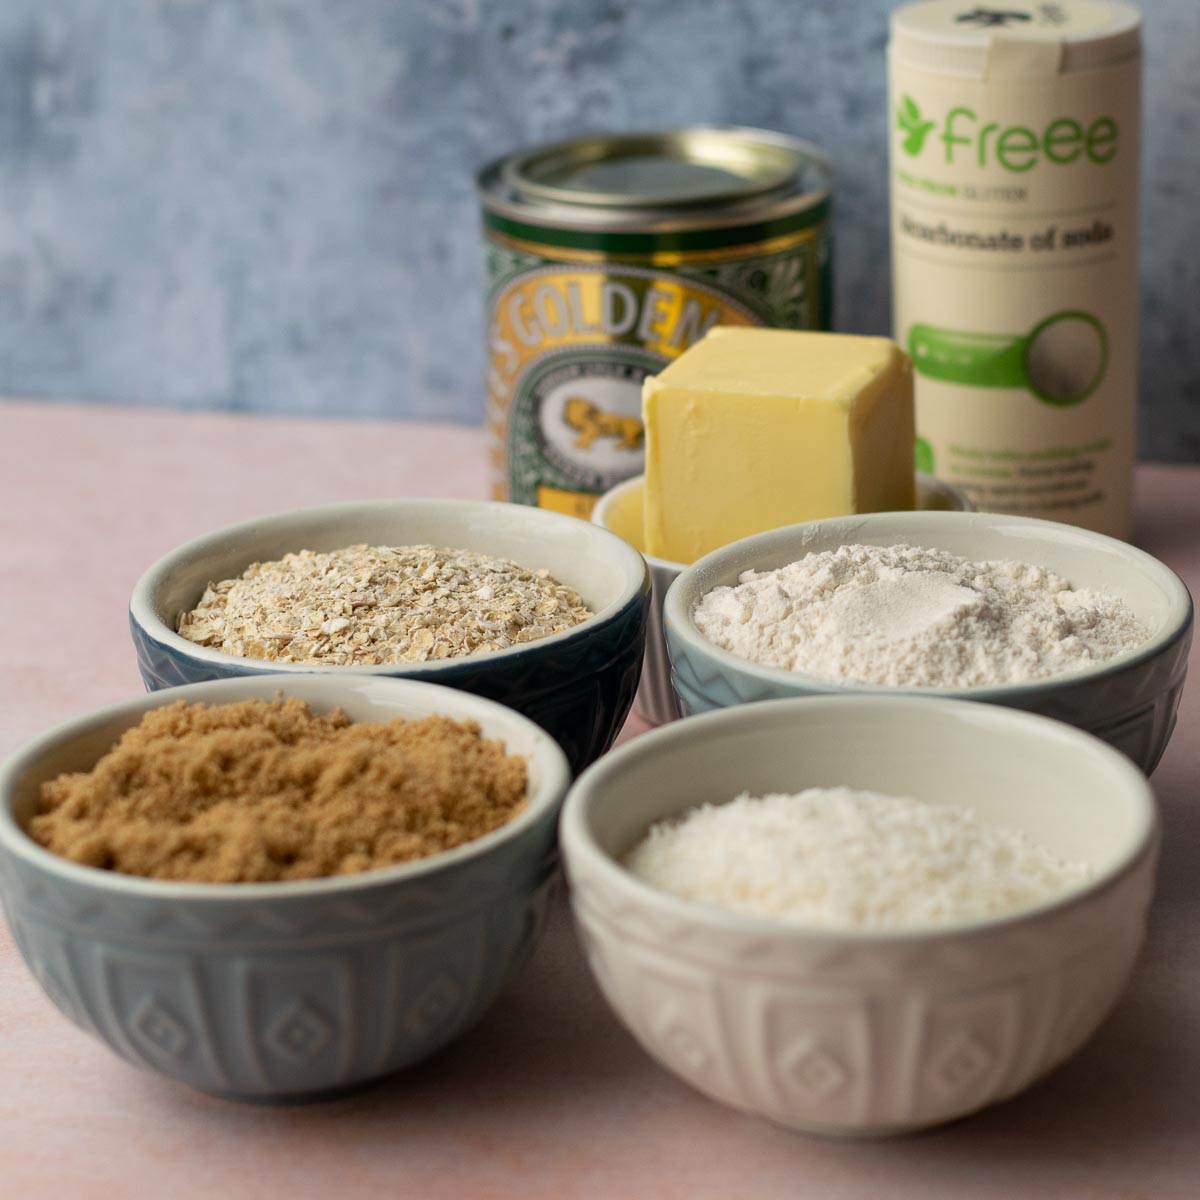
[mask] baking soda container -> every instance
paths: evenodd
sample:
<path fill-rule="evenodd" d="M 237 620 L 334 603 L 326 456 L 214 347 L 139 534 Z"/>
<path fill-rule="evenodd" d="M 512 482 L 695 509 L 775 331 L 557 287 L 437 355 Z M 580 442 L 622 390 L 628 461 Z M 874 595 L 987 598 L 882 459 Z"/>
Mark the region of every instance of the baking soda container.
<path fill-rule="evenodd" d="M 1124 538 L 1131 534 L 1136 395 L 1140 18 L 1130 5 L 1089 0 L 985 6 L 958 0 L 931 0 L 894 12 L 889 52 L 892 240 L 895 337 L 912 355 L 915 371 L 919 466 L 961 486 L 981 509 L 1052 518 Z"/>
<path fill-rule="evenodd" d="M 737 128 L 699 127 L 674 131 L 588 136 L 516 152 L 486 167 L 478 177 L 486 251 L 488 424 L 492 496 L 587 517 L 600 493 L 644 470 L 641 381 L 660 370 L 718 323 L 822 330 L 829 328 L 831 251 L 829 216 L 831 173 L 827 160 L 814 148 L 782 134 Z"/>

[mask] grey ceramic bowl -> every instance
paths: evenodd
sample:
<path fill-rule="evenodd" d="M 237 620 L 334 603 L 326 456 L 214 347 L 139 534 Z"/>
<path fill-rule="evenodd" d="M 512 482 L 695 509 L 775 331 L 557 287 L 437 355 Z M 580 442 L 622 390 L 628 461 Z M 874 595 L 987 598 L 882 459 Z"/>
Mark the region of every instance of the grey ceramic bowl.
<path fill-rule="evenodd" d="M 1157 766 L 1173 730 L 1186 674 L 1193 619 L 1191 596 L 1179 577 L 1161 562 L 1125 543 L 1075 527 L 1036 519 L 981 513 L 892 513 L 826 520 L 784 528 L 739 541 L 710 554 L 683 572 L 667 594 L 665 624 L 674 685 L 685 712 L 692 714 L 762 700 L 839 694 L 958 698 L 1003 705 L 1051 717 L 1088 731 L 1124 752 L 1148 774 Z M 772 569 L 844 544 L 892 545 L 902 543 L 943 549 L 973 560 L 1006 559 L 1035 563 L 1058 573 L 1077 587 L 1100 590 L 1122 597 L 1151 632 L 1145 644 L 1100 666 L 1030 684 L 952 689 L 901 689 L 833 683 L 803 674 L 756 665 L 712 644 L 696 628 L 691 617 L 698 602 L 714 586 L 734 584 L 743 571 Z"/>
<path fill-rule="evenodd" d="M 665 724 L 680 717 L 678 702 L 671 683 L 669 659 L 663 631 L 663 604 L 669 588 L 686 565 L 644 554 L 650 572 L 653 592 L 649 615 L 644 669 L 633 707 L 646 720 L 655 725 Z M 593 522 L 623 538 L 644 553 L 642 511 L 644 492 L 644 475 L 638 475 L 619 484 L 602 495 L 591 514 Z M 975 511 L 967 495 L 953 485 L 922 472 L 915 472 L 917 509 L 921 511 Z"/>
<path fill-rule="evenodd" d="M 953 1119 L 1019 1092 L 1081 1047 L 1116 1002 L 1142 943 L 1154 879 L 1158 821 L 1152 792 L 1134 765 L 1099 741 L 1061 724 L 1001 708 L 943 700 L 838 696 L 748 705 L 670 724 L 617 749 L 584 774 L 572 788 L 562 814 L 561 839 L 572 904 L 593 973 L 619 1018 L 662 1065 L 714 1099 L 798 1129 L 841 1136 L 894 1134 Z M 686 901 L 653 888 L 620 865 L 651 824 L 704 803 L 724 803 L 746 790 L 755 795 L 842 785 L 972 808 L 985 820 L 1020 829 L 1059 855 L 1091 865 L 1093 879 L 1035 908 L 1001 917 L 935 928 L 882 932 L 804 928 Z"/>
<path fill-rule="evenodd" d="M 70 1019 L 131 1062 L 206 1091 L 237 1099 L 282 1102 L 333 1095 L 421 1060 L 461 1034 L 483 1014 L 536 939 L 555 856 L 555 824 L 569 777 L 565 756 L 545 731 L 503 706 L 461 692 L 413 681 L 307 676 L 225 680 L 147 696 L 72 720 L 39 738 L 0 767 L 0 898 L 19 949 L 48 996 Z M 275 695 L 279 689 L 321 711 L 340 706 L 354 721 L 441 714 L 477 720 L 486 736 L 503 738 L 511 752 L 526 756 L 530 770 L 529 806 L 504 827 L 461 847 L 419 862 L 357 875 L 298 882 L 226 885 L 187 884 L 141 879 L 70 863 L 38 846 L 22 829 L 36 806 L 39 784 L 65 771 L 86 770 L 147 710 L 182 699 L 217 703 Z"/>
<path fill-rule="evenodd" d="M 264 674 L 395 677 L 442 684 L 496 700 L 531 718 L 559 740 L 574 771 L 579 771 L 610 746 L 628 713 L 640 676 L 650 592 L 649 574 L 641 557 L 621 539 L 577 518 L 512 504 L 458 500 L 401 499 L 389 501 L 349 503 L 277 514 L 216 531 L 177 548 L 149 569 L 135 587 L 130 602 L 130 625 L 142 676 L 149 690 L 215 679 Z M 506 557 L 532 568 L 544 568 L 577 590 L 596 616 L 573 629 L 507 650 L 430 663 L 362 667 L 284 664 L 234 656 L 196 645 L 174 633 L 177 615 L 195 606 L 208 583 L 240 575 L 251 562 L 272 560 L 301 549 L 328 551 L 363 542 L 388 545 L 429 543 Z"/>

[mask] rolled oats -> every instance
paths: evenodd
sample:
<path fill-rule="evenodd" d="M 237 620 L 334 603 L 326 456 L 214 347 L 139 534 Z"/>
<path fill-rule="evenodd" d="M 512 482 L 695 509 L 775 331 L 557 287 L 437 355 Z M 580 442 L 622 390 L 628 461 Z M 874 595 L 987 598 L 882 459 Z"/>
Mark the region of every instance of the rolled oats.
<path fill-rule="evenodd" d="M 593 615 L 575 591 L 556 580 L 544 569 L 530 570 L 508 560 L 464 550 L 419 546 L 384 547 L 361 544 L 326 553 L 304 550 L 267 563 L 254 563 L 238 578 L 209 584 L 195 609 L 180 614 L 176 630 L 187 640 L 233 655 L 279 662 L 372 665 L 431 661 L 508 648 L 569 629 Z"/>

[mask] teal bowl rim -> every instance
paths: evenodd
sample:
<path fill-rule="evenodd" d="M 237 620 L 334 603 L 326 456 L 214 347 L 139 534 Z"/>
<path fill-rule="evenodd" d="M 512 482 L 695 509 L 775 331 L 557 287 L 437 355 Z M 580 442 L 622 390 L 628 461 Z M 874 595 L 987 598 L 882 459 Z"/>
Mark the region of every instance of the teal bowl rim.
<path fill-rule="evenodd" d="M 926 700 L 899 694 L 788 697 L 717 709 L 659 727 L 614 750 L 584 771 L 569 789 L 559 821 L 560 843 L 569 884 L 573 856 L 584 858 L 609 886 L 637 903 L 724 933 L 796 943 L 835 942 L 898 948 L 966 936 L 991 934 L 1086 903 L 1130 876 L 1149 855 L 1157 854 L 1163 825 L 1153 791 L 1142 772 L 1125 755 L 1092 734 L 1040 714 L 942 697 Z M 1122 787 L 1137 798 L 1141 825 L 1127 849 L 1095 877 L 1041 903 L 1009 913 L 943 925 L 883 930 L 806 926 L 687 900 L 660 889 L 634 875 L 594 839 L 585 811 L 598 800 L 597 791 L 637 758 L 658 753 L 664 746 L 707 738 L 724 726 L 744 725 L 752 729 L 771 716 L 793 714 L 817 707 L 845 709 L 852 719 L 853 711 L 901 709 L 931 720 L 941 717 L 967 721 L 975 726 L 1013 726 L 1035 737 L 1056 741 L 1107 763 L 1107 769 L 1122 779 Z M 636 797 L 625 788 L 618 803 L 636 803 Z"/>
<path fill-rule="evenodd" d="M 135 584 L 129 603 L 129 620 L 150 640 L 174 656 L 238 674 L 320 675 L 332 678 L 362 676 L 402 679 L 408 677 L 433 682 L 440 676 L 486 670 L 528 655 L 550 651 L 570 640 L 586 637 L 623 619 L 630 608 L 650 593 L 650 571 L 643 557 L 623 539 L 601 527 L 578 518 L 533 507 L 497 501 L 427 498 L 353 501 L 277 512 L 210 531 L 173 549 L 150 566 Z M 378 510 L 429 507 L 500 516 L 550 527 L 566 522 L 594 532 L 597 546 L 611 551 L 611 562 L 626 573 L 626 583 L 616 598 L 593 616 L 570 629 L 503 649 L 431 662 L 366 665 L 283 663 L 228 654 L 192 642 L 176 633 L 157 610 L 152 600 L 160 580 L 213 545 L 228 543 L 270 524 L 351 514 L 358 510 Z"/>
<path fill-rule="evenodd" d="M 478 859 L 519 840 L 547 818 L 555 818 L 572 778 L 565 754 L 553 737 L 529 718 L 499 702 L 456 689 L 419 680 L 387 678 L 330 679 L 313 674 L 289 681 L 260 677 L 213 680 L 155 691 L 73 717 L 51 728 L 0 763 L 0 854 L 12 854 L 32 867 L 80 887 L 152 901 L 223 904 L 297 900 L 365 891 L 424 879 Z M 339 705 L 337 696 L 369 690 L 395 691 L 406 704 L 460 719 L 478 719 L 482 725 L 490 715 L 526 729 L 544 778 L 524 809 L 504 825 L 460 846 L 412 862 L 353 874 L 303 880 L 232 883 L 195 883 L 150 879 L 71 862 L 39 845 L 18 823 L 11 807 L 14 790 L 21 777 L 49 751 L 114 720 L 124 722 L 122 729 L 130 728 L 146 712 L 181 701 L 206 701 L 215 694 L 245 692 L 244 699 L 271 698 L 281 691 L 329 708 Z M 303 692 L 330 694 L 321 699 Z"/>
<path fill-rule="evenodd" d="M 1177 572 L 1143 550 L 1106 535 L 1045 519 L 977 512 L 925 512 L 865 514 L 854 518 L 833 518 L 790 526 L 745 538 L 714 551 L 684 569 L 669 588 L 664 603 L 664 631 L 670 653 L 672 637 L 685 645 L 685 653 L 707 656 L 728 673 L 784 690 L 803 689 L 803 695 L 842 695 L 956 699 L 1006 703 L 1015 699 L 1104 680 L 1158 658 L 1191 633 L 1194 617 L 1193 597 Z M 766 555 L 768 545 L 804 536 L 801 531 L 844 522 L 860 527 L 874 523 L 917 526 L 945 521 L 987 526 L 1014 526 L 1024 529 L 1050 529 L 1079 543 L 1095 543 L 1126 556 L 1128 562 L 1159 581 L 1172 601 L 1173 617 L 1145 643 L 1101 664 L 1031 682 L 954 688 L 891 687 L 877 684 L 829 681 L 812 675 L 754 663 L 716 645 L 703 636 L 692 621 L 693 591 L 705 595 L 714 586 L 706 578 L 722 572 L 727 560 L 740 557 L 757 545 Z M 742 570 L 756 569 L 747 563 Z"/>

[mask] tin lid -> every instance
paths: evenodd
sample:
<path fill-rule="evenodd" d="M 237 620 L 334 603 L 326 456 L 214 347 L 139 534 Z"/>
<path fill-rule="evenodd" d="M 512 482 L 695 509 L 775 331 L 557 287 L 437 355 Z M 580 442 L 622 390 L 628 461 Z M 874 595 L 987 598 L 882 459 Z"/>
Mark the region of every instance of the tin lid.
<path fill-rule="evenodd" d="M 528 202 L 595 209 L 656 210 L 735 204 L 783 194 L 793 189 L 808 156 L 792 140 L 738 129 L 699 127 L 681 130 L 580 137 L 516 153 L 503 163 L 503 178 L 515 197 Z"/>
<path fill-rule="evenodd" d="M 1106 0 L 1059 0 L 1055 3 L 1019 3 L 976 4 L 970 0 L 926 0 L 896 10 L 891 17 L 892 55 L 909 65 L 943 73 L 978 78 L 1036 79 L 1111 66 L 1137 58 L 1140 53 L 1140 13 L 1132 5 Z"/>

